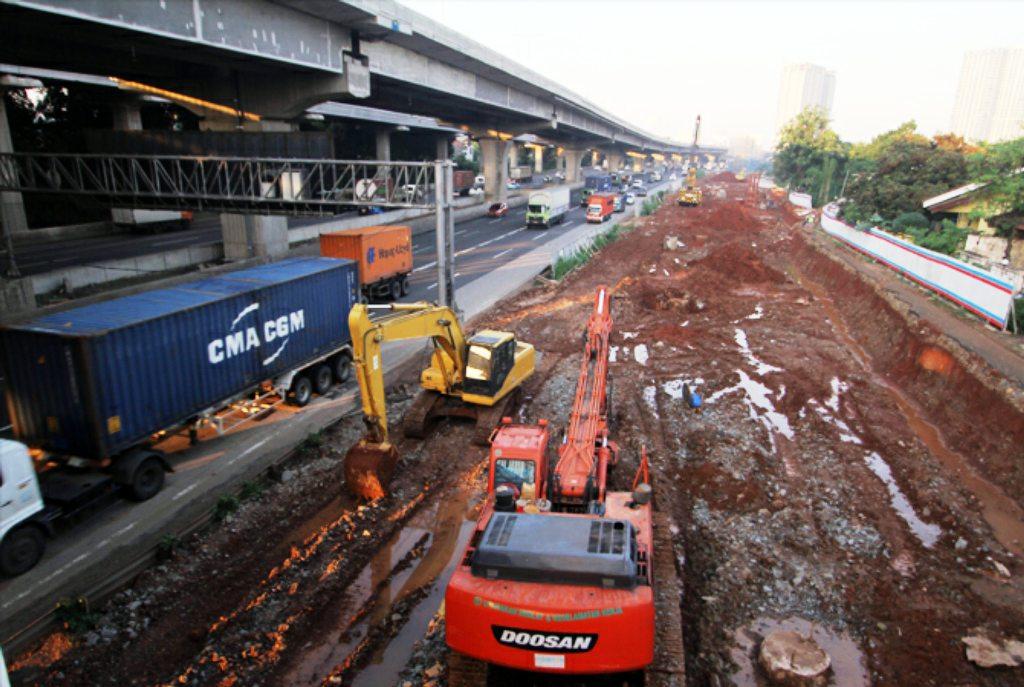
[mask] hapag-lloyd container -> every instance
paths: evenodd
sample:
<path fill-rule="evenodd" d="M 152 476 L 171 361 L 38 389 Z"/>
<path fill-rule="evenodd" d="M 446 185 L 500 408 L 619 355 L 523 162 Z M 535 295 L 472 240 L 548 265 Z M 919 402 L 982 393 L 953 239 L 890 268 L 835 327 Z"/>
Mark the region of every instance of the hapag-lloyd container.
<path fill-rule="evenodd" d="M 352 261 L 326 258 L 290 259 L 167 288 L 145 292 L 52 314 L 0 329 L 0 358 L 7 381 L 7 400 L 17 438 L 30 446 L 93 459 L 107 458 L 145 441 L 153 433 L 177 425 L 262 383 L 348 346 L 347 312 L 358 299 L 357 265 Z"/>

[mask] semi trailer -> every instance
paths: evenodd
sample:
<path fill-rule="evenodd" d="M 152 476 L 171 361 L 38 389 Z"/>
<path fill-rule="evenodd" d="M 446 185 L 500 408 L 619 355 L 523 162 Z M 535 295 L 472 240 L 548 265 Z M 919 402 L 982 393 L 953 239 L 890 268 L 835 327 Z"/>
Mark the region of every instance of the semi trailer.
<path fill-rule="evenodd" d="M 5 574 L 20 574 L 35 565 L 42 553 L 42 544 L 58 522 L 84 512 L 101 499 L 115 492 L 141 502 L 159 493 L 170 464 L 154 444 L 168 433 L 188 429 L 192 438 L 200 427 L 211 426 L 221 433 L 242 420 L 224 409 L 243 405 L 263 410 L 287 399 L 300 407 L 350 376 L 352 355 L 346 316 L 359 297 L 357 265 L 349 260 L 316 257 L 290 259 L 48 314 L 0 328 L 0 361 L 6 381 L 6 399 L 17 445 L 25 447 L 24 454 L 5 444 L 3 479 L 4 490 L 29 455 L 43 509 L 18 509 L 22 498 L 32 499 L 28 485 L 0 501 L 0 566 Z"/>

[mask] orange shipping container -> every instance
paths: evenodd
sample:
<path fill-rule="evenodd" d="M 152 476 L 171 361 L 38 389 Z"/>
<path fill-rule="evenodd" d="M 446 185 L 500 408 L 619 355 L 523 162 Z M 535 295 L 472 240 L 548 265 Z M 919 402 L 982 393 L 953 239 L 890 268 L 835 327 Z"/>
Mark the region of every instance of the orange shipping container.
<path fill-rule="evenodd" d="M 328 233 L 320 235 L 320 252 L 323 257 L 349 258 L 359 264 L 359 280 L 367 296 L 383 296 L 393 294 L 392 283 L 404 286 L 405 278 L 412 270 L 412 234 L 409 226 L 373 226 Z"/>

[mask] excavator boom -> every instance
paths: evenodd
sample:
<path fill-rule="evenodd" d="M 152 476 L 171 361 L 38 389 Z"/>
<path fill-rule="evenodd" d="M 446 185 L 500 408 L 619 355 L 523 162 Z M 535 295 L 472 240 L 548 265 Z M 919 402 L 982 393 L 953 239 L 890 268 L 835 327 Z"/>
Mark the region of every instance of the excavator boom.
<path fill-rule="evenodd" d="M 606 411 L 607 377 L 609 341 L 612 324 L 610 309 L 610 295 L 606 287 L 600 287 L 597 293 L 593 311 L 588 321 L 584 350 L 568 428 L 563 442 L 559 447 L 552 485 L 552 502 L 557 506 L 569 508 L 584 508 L 590 501 L 603 501 L 608 463 L 613 458 L 614 444 L 609 443 Z"/>
<path fill-rule="evenodd" d="M 350 489 L 359 496 L 371 499 L 381 497 L 398 461 L 398 453 L 389 436 L 384 381 L 384 371 L 381 349 L 384 342 L 430 337 L 435 343 L 431 369 L 441 372 L 430 377 L 434 385 L 440 381 L 441 393 L 448 393 L 461 382 L 466 344 L 464 335 L 455 313 L 450 308 L 426 302 L 408 304 L 396 303 L 379 306 L 360 304 L 354 305 L 349 314 L 349 324 L 354 356 L 353 362 L 360 390 L 366 434 L 346 455 L 346 478 Z M 371 310 L 382 310 L 388 313 L 371 321 L 369 316 Z"/>

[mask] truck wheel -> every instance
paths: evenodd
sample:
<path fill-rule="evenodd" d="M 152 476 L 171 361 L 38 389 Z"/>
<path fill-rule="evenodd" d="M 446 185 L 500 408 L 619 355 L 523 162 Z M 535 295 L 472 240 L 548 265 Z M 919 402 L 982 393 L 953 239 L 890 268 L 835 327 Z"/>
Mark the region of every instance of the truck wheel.
<path fill-rule="evenodd" d="M 152 457 L 144 460 L 137 466 L 129 484 L 128 495 L 134 501 L 145 501 L 156 495 L 163 487 L 165 474 L 163 466 L 157 458 Z"/>
<path fill-rule="evenodd" d="M 297 375 L 292 384 L 292 403 L 299 407 L 304 407 L 310 402 L 313 392 L 313 387 L 308 377 L 304 375 Z"/>
<path fill-rule="evenodd" d="M 0 544 L 0 573 L 8 577 L 13 577 L 24 573 L 36 565 L 43 555 L 45 548 L 45 538 L 43 534 L 37 527 L 30 525 L 24 525 L 14 529 L 8 533 Z"/>
<path fill-rule="evenodd" d="M 352 358 L 350 354 L 346 352 L 341 352 L 335 356 L 332 367 L 335 379 L 337 383 L 341 384 L 347 381 L 351 377 L 352 369 Z"/>
<path fill-rule="evenodd" d="M 400 298 L 401 294 L 401 288 L 399 280 L 392 280 L 389 285 L 389 299 L 392 301 L 396 301 Z"/>
<path fill-rule="evenodd" d="M 400 280 L 400 292 L 402 297 L 408 295 L 409 289 L 408 275 L 403 275 Z"/>
<path fill-rule="evenodd" d="M 314 368 L 312 375 L 314 388 L 317 394 L 324 395 L 329 391 L 333 384 L 333 374 L 331 368 L 326 364 L 321 363 Z"/>

